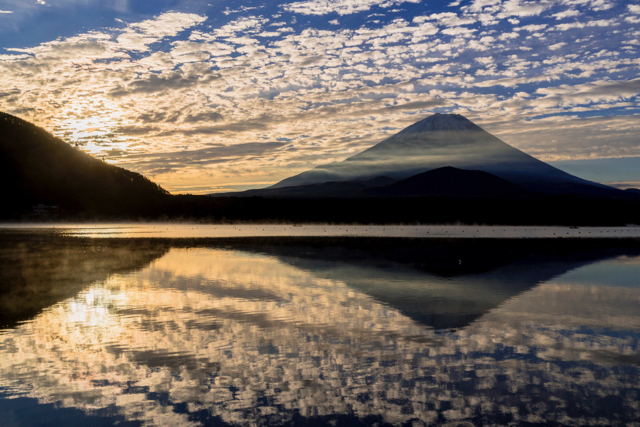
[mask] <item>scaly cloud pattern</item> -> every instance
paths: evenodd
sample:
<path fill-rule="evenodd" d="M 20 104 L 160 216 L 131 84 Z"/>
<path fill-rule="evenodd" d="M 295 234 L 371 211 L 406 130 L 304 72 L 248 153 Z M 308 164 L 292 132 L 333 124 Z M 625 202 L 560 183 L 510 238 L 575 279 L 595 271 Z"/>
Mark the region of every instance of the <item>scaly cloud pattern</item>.
<path fill-rule="evenodd" d="M 172 3 L 171 10 L 133 10 L 129 2 L 115 2 L 108 11 L 115 19 L 108 25 L 97 25 L 60 38 L 43 31 L 42 40 L 25 47 L 17 36 L 27 24 L 38 22 L 38 7 L 49 13 L 76 10 L 80 2 L 66 1 L 61 7 L 9 0 L 0 17 L 0 34 L 6 35 L 5 52 L 0 55 L 0 109 L 31 120 L 98 157 L 149 176 L 173 192 L 209 192 L 260 187 L 323 163 L 340 160 L 368 147 L 433 112 L 459 112 L 512 145 L 545 161 L 555 161 L 640 156 L 640 120 L 638 98 L 640 91 L 640 2 L 605 0 L 471 0 L 436 6 L 417 0 L 309 0 L 267 6 L 248 4 L 237 10 L 186 1 Z"/>

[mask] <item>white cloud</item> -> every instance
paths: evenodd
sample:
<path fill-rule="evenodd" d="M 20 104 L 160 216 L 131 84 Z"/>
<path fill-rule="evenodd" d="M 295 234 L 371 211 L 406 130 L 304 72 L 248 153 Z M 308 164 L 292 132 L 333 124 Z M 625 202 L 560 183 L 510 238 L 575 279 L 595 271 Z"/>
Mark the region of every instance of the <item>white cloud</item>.
<path fill-rule="evenodd" d="M 264 31 L 256 35 L 259 37 L 276 37 L 280 36 L 281 32 L 277 31 Z"/>
<path fill-rule="evenodd" d="M 428 21 L 436 21 L 440 25 L 450 27 L 460 26 L 474 24 L 476 21 L 476 19 L 472 17 L 459 17 L 456 13 L 448 12 L 441 13 L 414 17 L 412 21 L 414 23 L 420 23 Z"/>
<path fill-rule="evenodd" d="M 570 17 L 578 16 L 581 15 L 580 11 L 579 11 L 575 9 L 570 9 L 551 15 L 557 20 L 561 20 Z"/>
<path fill-rule="evenodd" d="M 526 17 L 531 16 L 537 16 L 545 10 L 551 7 L 551 3 L 544 1 L 531 1 L 509 0 L 503 3 L 498 17 L 503 18 L 510 16 Z"/>
<path fill-rule="evenodd" d="M 227 7 L 223 12 L 225 15 L 229 15 L 234 13 L 238 13 L 259 9 L 264 7 L 265 6 L 250 7 L 244 6 L 242 6 L 237 9 L 233 10 L 231 10 Z"/>
<path fill-rule="evenodd" d="M 627 8 L 630 13 L 636 14 L 640 14 L 640 5 L 633 4 L 629 4 L 628 6 L 627 4 Z"/>
<path fill-rule="evenodd" d="M 118 43 L 124 48 L 139 51 L 147 51 L 150 44 L 161 40 L 166 37 L 172 37 L 185 30 L 201 23 L 206 20 L 205 16 L 193 14 L 170 12 L 161 15 L 155 18 L 137 23 L 128 25 L 126 30 L 122 34 L 118 36 Z"/>
<path fill-rule="evenodd" d="M 610 1 L 604 0 L 592 0 L 590 5 L 593 11 L 604 11 L 610 9 L 614 6 Z"/>
<path fill-rule="evenodd" d="M 504 1 L 500 0 L 475 0 L 468 6 L 461 7 L 463 11 L 474 13 L 487 12 L 493 14 L 499 19 L 503 19 L 511 17 L 524 17 L 540 15 L 544 11 L 552 7 L 553 3 L 545 1 L 538 1 L 508 0 Z"/>
<path fill-rule="evenodd" d="M 474 60 L 482 64 L 487 65 L 494 63 L 494 59 L 491 57 L 478 57 Z"/>
<path fill-rule="evenodd" d="M 447 28 L 441 32 L 444 34 L 451 35 L 456 35 L 469 36 L 473 34 L 473 33 L 478 30 L 462 27 L 453 27 L 451 28 Z"/>
<path fill-rule="evenodd" d="M 486 8 L 493 10 L 495 6 L 500 4 L 502 0 L 473 0 L 470 6 L 464 6 L 463 10 L 467 10 L 471 12 L 482 12 Z"/>
<path fill-rule="evenodd" d="M 422 0 L 309 0 L 290 3 L 282 6 L 286 11 L 307 15 L 323 15 L 332 13 L 336 13 L 340 15 L 347 15 L 361 12 L 369 10 L 375 6 L 384 8 L 388 8 L 394 6 L 407 2 L 412 3 L 418 3 Z"/>
<path fill-rule="evenodd" d="M 511 32 L 509 33 L 504 33 L 499 36 L 499 40 L 504 41 L 514 39 L 519 37 L 521 35 L 517 32 Z"/>
<path fill-rule="evenodd" d="M 14 11 L 10 11 L 0 10 L 0 14 L 12 14 L 13 12 Z"/>
<path fill-rule="evenodd" d="M 625 81 L 599 81 L 587 84 L 573 85 L 564 85 L 553 88 L 541 88 L 536 90 L 537 94 L 545 95 L 541 102 L 550 102 L 575 105 L 578 104 L 586 104 L 598 102 L 611 102 L 628 99 L 637 95 L 640 91 L 640 79 Z"/>
<path fill-rule="evenodd" d="M 561 42 L 548 46 L 549 50 L 556 50 L 562 47 L 567 45 L 568 44 L 564 42 Z"/>
<path fill-rule="evenodd" d="M 576 28 L 595 27 L 611 27 L 619 25 L 616 19 L 610 19 L 608 20 L 594 20 L 586 22 L 575 22 L 563 24 L 559 24 L 554 27 L 552 27 L 549 31 L 553 30 L 558 31 L 565 31 Z"/>
<path fill-rule="evenodd" d="M 536 32 L 544 30 L 549 25 L 545 24 L 538 24 L 536 25 L 529 25 L 521 27 L 519 29 L 530 32 Z"/>

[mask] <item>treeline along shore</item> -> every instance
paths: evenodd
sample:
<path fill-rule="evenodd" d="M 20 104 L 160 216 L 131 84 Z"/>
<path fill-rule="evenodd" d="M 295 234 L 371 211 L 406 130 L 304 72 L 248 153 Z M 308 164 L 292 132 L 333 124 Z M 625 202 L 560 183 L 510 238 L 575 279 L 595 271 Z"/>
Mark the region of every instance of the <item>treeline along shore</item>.
<path fill-rule="evenodd" d="M 51 221 L 177 221 L 211 223 L 317 223 L 350 224 L 443 224 L 540 225 L 617 226 L 640 223 L 640 201 L 630 200 L 603 200 L 575 197 L 549 197 L 536 200 L 505 200 L 426 198 L 324 199 L 281 199 L 257 197 L 214 197 L 191 195 L 164 195 L 150 200 L 145 204 L 112 204 L 107 211 L 82 207 L 59 207 L 55 210 L 11 212 L 5 210 L 3 220 L 12 222 Z"/>

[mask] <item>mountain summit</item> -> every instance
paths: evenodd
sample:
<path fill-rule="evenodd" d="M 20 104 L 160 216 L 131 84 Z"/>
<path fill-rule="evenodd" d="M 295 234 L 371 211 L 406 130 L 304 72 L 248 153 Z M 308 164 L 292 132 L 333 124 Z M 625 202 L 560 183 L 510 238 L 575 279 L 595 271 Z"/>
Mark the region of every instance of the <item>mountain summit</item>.
<path fill-rule="evenodd" d="M 550 194 L 597 194 L 616 190 L 603 185 L 578 178 L 551 166 L 505 143 L 461 115 L 455 114 L 435 114 L 408 127 L 368 149 L 343 161 L 323 165 L 284 180 L 270 187 L 272 189 L 335 181 L 363 181 L 380 176 L 402 179 L 431 170 L 446 167 L 487 172 L 521 187 L 527 190 Z"/>
<path fill-rule="evenodd" d="M 395 135 L 404 134 L 413 134 L 413 135 L 425 132 L 442 131 L 451 131 L 456 130 L 460 131 L 481 130 L 481 128 L 463 116 L 458 114 L 447 114 L 437 113 L 413 124 L 403 130 Z"/>

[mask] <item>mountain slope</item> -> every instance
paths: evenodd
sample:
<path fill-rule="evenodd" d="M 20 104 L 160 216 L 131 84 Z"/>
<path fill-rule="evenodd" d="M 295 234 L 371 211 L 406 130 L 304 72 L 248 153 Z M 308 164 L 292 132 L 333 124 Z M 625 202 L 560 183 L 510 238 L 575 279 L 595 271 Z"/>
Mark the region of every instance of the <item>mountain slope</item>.
<path fill-rule="evenodd" d="M 459 169 L 451 167 L 444 167 L 425 172 L 400 180 L 382 176 L 363 181 L 334 181 L 287 187 L 251 190 L 235 193 L 220 193 L 211 195 L 217 197 L 223 196 L 250 197 L 256 196 L 272 198 L 353 198 L 432 197 L 463 198 L 505 198 L 514 199 L 533 196 L 537 194 L 522 188 L 508 181 L 485 172 Z"/>
<path fill-rule="evenodd" d="M 319 166 L 311 170 L 286 179 L 269 188 L 279 188 L 331 181 L 364 180 L 379 176 L 388 176 L 399 180 L 416 174 L 443 167 L 450 166 L 461 169 L 477 170 L 489 173 L 529 190 L 551 194 L 573 194 L 610 195 L 618 190 L 570 175 L 512 147 L 490 134 L 461 115 L 453 114 L 435 114 L 410 126 L 372 147 L 343 161 Z"/>
<path fill-rule="evenodd" d="M 371 187 L 354 194 L 359 197 L 446 197 L 467 198 L 471 197 L 478 198 L 512 198 L 531 194 L 531 193 L 512 183 L 488 173 L 480 171 L 458 169 L 451 167 L 443 167 L 418 174 L 385 186 Z"/>
<path fill-rule="evenodd" d="M 213 197 L 251 197 L 255 196 L 279 198 L 339 198 L 352 197 L 362 191 L 374 187 L 390 184 L 398 180 L 388 177 L 382 176 L 363 181 L 333 181 L 288 187 L 259 189 L 230 193 L 216 193 L 209 195 Z"/>
<path fill-rule="evenodd" d="M 163 201 L 169 193 L 141 175 L 106 163 L 76 149 L 42 129 L 28 122 L 5 113 L 0 113 L 0 178 L 5 188 L 3 202 L 0 208 L 0 217 L 6 218 L 19 217 L 32 211 L 32 206 L 39 204 L 58 206 L 62 212 L 74 214 L 103 215 L 134 215 L 152 211 L 155 205 Z"/>

